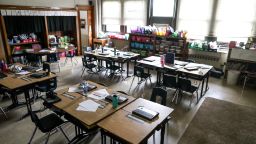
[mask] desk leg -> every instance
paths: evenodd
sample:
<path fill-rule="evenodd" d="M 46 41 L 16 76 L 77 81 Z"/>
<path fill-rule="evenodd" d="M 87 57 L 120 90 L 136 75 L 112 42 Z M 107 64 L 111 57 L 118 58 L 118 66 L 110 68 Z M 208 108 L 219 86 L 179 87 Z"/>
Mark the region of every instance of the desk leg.
<path fill-rule="evenodd" d="M 165 130 L 165 123 L 164 123 L 161 129 L 161 139 L 160 144 L 164 144 Z M 168 122 L 168 121 L 167 120 L 167 122 Z"/>
<path fill-rule="evenodd" d="M 12 102 L 12 104 L 6 107 L 5 110 L 6 111 L 8 111 L 12 109 L 26 104 L 26 102 L 19 102 L 17 98 L 17 95 L 13 93 L 10 93 Z"/>
<path fill-rule="evenodd" d="M 209 78 L 209 74 L 208 72 L 206 79 L 206 85 L 204 94 L 208 91 L 209 87 L 208 84 Z"/>
<path fill-rule="evenodd" d="M 204 90 L 204 84 L 205 78 L 203 78 L 202 83 L 200 96 L 200 100 L 203 96 L 204 94 L 203 88 Z"/>

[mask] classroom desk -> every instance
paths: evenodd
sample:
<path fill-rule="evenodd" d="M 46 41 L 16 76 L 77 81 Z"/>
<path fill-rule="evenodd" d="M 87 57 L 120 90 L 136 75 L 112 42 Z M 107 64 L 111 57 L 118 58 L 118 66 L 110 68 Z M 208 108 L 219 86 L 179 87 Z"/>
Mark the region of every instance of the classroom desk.
<path fill-rule="evenodd" d="M 167 118 L 173 111 L 173 109 L 141 98 L 139 98 L 129 104 L 118 111 L 112 115 L 99 122 L 98 125 L 102 129 L 101 134 L 102 132 L 102 143 L 106 143 L 106 139 L 105 136 L 109 136 L 115 140 L 122 143 L 131 143 L 135 144 L 142 143 L 147 143 L 148 138 L 153 134 L 154 134 L 156 130 L 161 129 L 161 142 L 159 143 L 164 144 L 165 125 L 168 121 Z M 131 112 L 140 106 L 142 106 L 149 109 L 159 112 L 159 116 L 152 121 L 145 120 L 141 121 L 137 121 L 128 117 L 127 115 L 133 113 Z"/>
<path fill-rule="evenodd" d="M 176 60 L 174 61 L 175 65 L 181 65 L 178 67 L 174 67 L 174 65 L 166 65 L 166 64 L 162 66 L 160 62 L 160 57 L 155 56 L 152 56 L 145 58 L 147 60 L 142 60 L 136 62 L 143 65 L 145 65 L 150 66 L 155 68 L 165 70 L 163 69 L 170 70 L 177 72 L 180 75 L 184 75 L 193 79 L 199 80 L 202 82 L 201 89 L 200 97 L 202 97 L 207 91 L 209 89 L 208 84 L 210 70 L 214 67 L 213 66 L 201 64 L 184 62 L 185 61 L 180 61 Z M 199 69 L 197 70 L 195 70 L 189 71 L 184 68 L 184 67 L 195 66 L 202 67 L 199 73 Z M 161 76 L 162 72 L 158 71 L 157 72 L 157 83 L 159 84 L 161 80 Z M 205 79 L 206 81 L 206 85 L 204 85 L 205 83 Z M 151 61 L 146 61 L 149 60 Z"/>
<path fill-rule="evenodd" d="M 11 109 L 16 107 L 22 104 L 18 102 L 18 101 L 16 93 L 17 91 L 22 92 L 24 92 L 25 96 L 25 97 L 29 97 L 29 90 L 31 89 L 37 84 L 41 82 L 46 81 L 53 78 L 57 77 L 57 75 L 52 73 L 44 77 L 40 78 L 34 78 L 28 77 L 33 73 L 26 74 L 28 75 L 18 76 L 18 77 L 13 73 L 6 73 L 7 75 L 8 76 L 0 80 L 0 86 L 4 88 L 7 92 L 11 94 L 12 103 L 11 105 L 7 107 L 7 109 Z M 22 78 L 27 78 L 27 80 L 25 79 Z M 39 72 L 43 72 L 45 71 L 41 71 Z"/>
<path fill-rule="evenodd" d="M 86 52 L 85 50 L 84 54 L 91 54 L 96 57 L 100 59 L 110 59 L 114 61 L 118 61 L 120 58 L 124 60 L 123 61 L 127 63 L 127 73 L 126 77 L 129 77 L 129 62 L 132 60 L 137 59 L 140 54 L 130 52 L 126 52 L 118 50 L 116 50 L 116 54 L 118 55 L 114 55 L 114 49 L 112 48 L 108 48 L 104 47 L 104 49 L 103 54 L 101 49 L 98 49 L 96 52 L 95 50 L 92 52 Z"/>
<path fill-rule="evenodd" d="M 61 95 L 64 92 L 68 90 L 66 89 L 57 92 L 59 97 L 61 98 L 61 101 L 57 103 L 54 104 L 55 107 L 60 109 L 64 112 L 70 117 L 71 117 L 76 121 L 78 121 L 84 125 L 82 126 L 89 130 L 94 128 L 98 125 L 95 125 L 101 120 L 115 112 L 125 106 L 131 102 L 135 100 L 136 99 L 130 96 L 127 96 L 128 100 L 124 103 L 120 105 L 115 109 L 112 108 L 112 104 L 110 103 L 109 103 L 102 109 L 103 108 L 98 108 L 96 112 L 92 112 L 80 111 L 76 110 L 80 102 L 90 99 L 100 104 L 105 104 L 101 101 L 92 99 L 92 98 L 87 97 L 80 95 L 82 94 L 74 93 L 68 93 L 71 95 L 77 97 L 73 100 L 72 100 Z M 88 94 L 98 89 L 100 89 L 105 88 L 110 94 L 114 92 L 113 90 L 90 81 L 87 81 L 90 83 L 97 86 L 97 89 L 95 89 L 89 92 Z M 119 93 L 122 95 L 124 94 Z"/>

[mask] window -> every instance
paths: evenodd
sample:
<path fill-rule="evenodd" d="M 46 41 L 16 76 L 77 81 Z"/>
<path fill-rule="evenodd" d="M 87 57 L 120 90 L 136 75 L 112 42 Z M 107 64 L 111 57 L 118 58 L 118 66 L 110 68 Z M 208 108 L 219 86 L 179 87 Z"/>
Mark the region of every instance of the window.
<path fill-rule="evenodd" d="M 173 17 L 174 13 L 174 0 L 153 0 L 153 17 Z"/>
<path fill-rule="evenodd" d="M 180 3 L 178 21 L 178 26 L 177 24 L 178 30 L 184 30 L 188 31 L 188 37 L 198 39 L 204 39 L 204 36 L 208 35 L 212 10 L 212 8 L 213 0 L 181 0 Z"/>
<path fill-rule="evenodd" d="M 103 0 L 102 3 L 102 24 L 107 26 L 106 27 L 106 31 L 119 32 L 120 32 L 120 25 L 124 25 L 128 27 L 137 26 L 141 26 L 146 25 L 147 11 L 147 0 Z"/>
<path fill-rule="evenodd" d="M 104 0 L 102 3 L 102 24 L 106 25 L 106 31 L 116 32 L 120 32 L 120 27 L 119 27 L 121 24 L 121 1 L 119 0 Z"/>
<path fill-rule="evenodd" d="M 253 30 L 256 13 L 255 9 L 256 5 L 256 1 L 254 0 L 220 0 L 218 6 L 216 16 L 216 26 L 215 33 L 218 37 L 218 40 L 229 41 L 230 39 L 240 41 L 246 41 L 248 37 L 252 35 L 254 30 L 254 28 Z"/>

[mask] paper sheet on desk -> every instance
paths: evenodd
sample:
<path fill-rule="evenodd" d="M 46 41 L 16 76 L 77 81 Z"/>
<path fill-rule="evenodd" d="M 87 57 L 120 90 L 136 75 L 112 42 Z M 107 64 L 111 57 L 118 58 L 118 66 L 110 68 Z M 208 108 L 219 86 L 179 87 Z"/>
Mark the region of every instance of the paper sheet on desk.
<path fill-rule="evenodd" d="M 88 97 L 98 100 L 106 99 L 104 98 L 109 95 L 108 91 L 105 89 L 100 89 L 96 91 L 95 91 L 88 95 Z"/>
<path fill-rule="evenodd" d="M 15 74 L 21 75 L 25 75 L 31 73 L 28 71 L 22 71 L 18 73 Z"/>
<path fill-rule="evenodd" d="M 79 104 L 79 105 L 76 110 L 80 111 L 84 111 L 95 112 L 98 108 L 98 107 L 101 105 L 97 103 L 92 100 L 88 100 L 84 101 L 80 103 Z"/>
<path fill-rule="evenodd" d="M 68 92 L 80 92 L 84 90 L 82 89 L 81 89 L 77 86 L 71 86 L 70 88 L 69 86 Z"/>
<path fill-rule="evenodd" d="M 106 99 L 104 98 L 109 95 L 108 91 L 105 89 L 100 89 L 98 90 L 97 90 L 88 95 L 88 97 L 98 100 Z"/>

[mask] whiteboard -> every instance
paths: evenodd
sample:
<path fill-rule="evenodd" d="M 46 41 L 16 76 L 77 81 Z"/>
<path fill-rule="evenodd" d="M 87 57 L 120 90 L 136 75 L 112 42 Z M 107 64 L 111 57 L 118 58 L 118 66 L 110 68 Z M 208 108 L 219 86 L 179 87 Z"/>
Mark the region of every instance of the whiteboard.
<path fill-rule="evenodd" d="M 230 57 L 232 59 L 236 59 L 250 61 L 256 62 L 256 50 L 249 50 L 241 49 L 233 48 L 231 52 Z"/>

